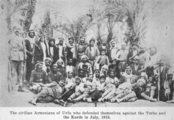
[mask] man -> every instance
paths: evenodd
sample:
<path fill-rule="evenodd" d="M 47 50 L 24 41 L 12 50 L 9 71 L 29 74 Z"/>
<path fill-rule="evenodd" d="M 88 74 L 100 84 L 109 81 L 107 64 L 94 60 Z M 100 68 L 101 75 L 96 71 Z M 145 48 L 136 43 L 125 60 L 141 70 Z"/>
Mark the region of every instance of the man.
<path fill-rule="evenodd" d="M 68 64 L 66 66 L 66 74 L 69 70 L 70 71 L 73 73 L 73 77 L 75 77 L 76 73 L 76 69 L 73 65 L 73 59 L 69 59 L 68 62 Z"/>
<path fill-rule="evenodd" d="M 110 59 L 111 58 L 110 55 L 110 51 L 111 53 L 109 46 L 108 48 L 108 43 L 107 45 L 106 41 L 102 41 L 102 43 L 99 47 L 100 54 L 104 48 L 106 51 L 106 56 Z"/>
<path fill-rule="evenodd" d="M 142 74 L 138 71 L 141 70 L 142 67 L 141 66 L 139 62 L 139 57 L 137 55 L 134 59 L 133 63 L 134 64 L 130 65 L 132 69 L 132 74 L 135 75 L 139 75 Z"/>
<path fill-rule="evenodd" d="M 36 106 L 37 102 L 52 102 L 56 100 L 57 100 L 56 103 L 58 100 L 61 96 L 61 95 L 64 91 L 64 87 L 65 83 L 64 85 L 64 80 L 60 80 L 58 83 L 56 82 L 55 81 L 48 84 L 41 84 L 43 87 L 42 91 L 33 98 L 33 100 L 32 100 L 28 103 L 32 103 L 31 104 Z"/>
<path fill-rule="evenodd" d="M 133 59 L 137 56 L 138 57 L 139 50 L 139 46 L 136 44 L 132 44 L 132 45 L 129 50 L 128 57 L 128 63 L 129 65 L 133 63 Z"/>
<path fill-rule="evenodd" d="M 18 86 L 18 91 L 25 92 L 25 90 L 23 88 L 23 83 L 22 76 L 24 73 L 24 62 L 26 59 L 26 50 L 25 46 L 24 39 L 20 36 L 22 32 L 20 28 L 14 27 L 13 30 L 14 34 L 12 38 L 10 39 L 8 43 L 9 45 L 9 59 L 11 63 L 11 75 L 13 90 L 15 89 L 15 85 L 17 82 Z"/>
<path fill-rule="evenodd" d="M 119 66 L 120 72 L 123 72 L 125 70 L 127 63 L 128 52 L 126 48 L 126 44 L 124 43 L 122 43 L 121 48 L 122 49 L 118 52 L 117 53 L 116 58 L 119 62 Z"/>
<path fill-rule="evenodd" d="M 92 74 L 92 67 L 90 63 L 88 61 L 88 57 L 85 55 L 84 54 L 81 58 L 81 62 L 78 64 L 77 71 L 83 70 L 85 73 L 86 78 L 89 74 Z"/>
<path fill-rule="evenodd" d="M 51 68 L 52 62 L 53 62 L 51 58 L 47 57 L 44 62 L 43 70 L 48 74 L 51 72 Z"/>
<path fill-rule="evenodd" d="M 110 60 L 112 60 L 116 59 L 116 55 L 119 50 L 117 46 L 116 47 L 116 42 L 117 41 L 113 40 L 109 43 L 111 44 L 110 47 L 111 45 L 110 50 L 110 58 L 111 56 Z"/>
<path fill-rule="evenodd" d="M 77 49 L 78 59 L 80 62 L 81 56 L 85 54 L 85 51 L 87 47 L 87 43 L 85 41 L 85 37 L 81 37 L 81 38 L 78 45 L 77 44 Z"/>
<path fill-rule="evenodd" d="M 95 65 L 94 65 L 95 67 L 98 63 L 100 66 L 101 69 L 103 65 L 109 65 L 110 63 L 109 64 L 109 59 L 107 55 L 106 54 L 107 50 L 106 52 L 106 49 L 102 49 L 101 51 L 101 55 L 96 58 Z"/>
<path fill-rule="evenodd" d="M 29 83 L 30 85 L 30 90 L 34 92 L 35 93 L 39 93 L 40 92 L 42 88 L 41 89 L 40 83 L 46 84 L 47 83 L 48 83 L 47 79 L 47 75 L 45 71 L 42 69 L 43 65 L 43 63 L 42 62 L 38 62 L 35 66 L 35 69 L 32 71 Z"/>
<path fill-rule="evenodd" d="M 85 54 L 88 56 L 89 60 L 89 61 L 91 64 L 92 66 L 94 64 L 95 60 L 97 57 L 98 55 L 99 57 L 100 53 L 98 47 L 93 44 L 95 44 L 95 40 L 93 38 L 89 41 L 89 45 L 86 49 Z"/>
<path fill-rule="evenodd" d="M 28 33 L 29 39 L 25 39 L 26 52 L 27 56 L 26 63 L 26 80 L 29 81 L 30 80 L 31 72 L 34 68 L 32 63 L 33 55 L 33 45 L 34 41 L 33 40 L 35 36 L 35 32 L 33 31 L 31 31 Z"/>
<path fill-rule="evenodd" d="M 56 59 L 61 59 L 59 58 L 63 59 L 64 55 L 65 47 L 63 46 L 64 40 L 64 38 L 59 38 L 59 43 L 56 45 L 58 53 L 58 58 Z"/>
<path fill-rule="evenodd" d="M 58 83 L 59 83 L 60 80 L 64 80 L 64 78 L 60 72 L 58 72 L 57 68 L 58 68 L 57 64 L 54 64 L 52 68 L 52 70 L 48 75 L 48 79 L 49 83 L 53 82 L 54 81 Z"/>
<path fill-rule="evenodd" d="M 50 40 L 49 38 L 49 47 L 50 55 L 50 59 L 51 57 L 53 61 L 52 64 L 55 64 L 58 59 L 58 53 L 57 48 L 55 44 L 55 39 L 51 38 Z"/>

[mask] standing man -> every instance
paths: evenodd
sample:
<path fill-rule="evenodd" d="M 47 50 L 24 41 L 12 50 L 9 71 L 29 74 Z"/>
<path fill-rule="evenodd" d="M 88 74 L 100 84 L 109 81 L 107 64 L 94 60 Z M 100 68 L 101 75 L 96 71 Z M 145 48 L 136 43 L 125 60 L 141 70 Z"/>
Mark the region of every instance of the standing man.
<path fill-rule="evenodd" d="M 126 71 L 125 70 L 127 65 L 128 51 L 126 48 L 126 44 L 124 43 L 122 43 L 121 48 L 121 50 L 117 52 L 117 53 L 116 57 L 119 62 L 118 66 L 119 64 L 119 68 L 120 72 Z"/>
<path fill-rule="evenodd" d="M 25 40 L 26 52 L 27 56 L 26 63 L 26 80 L 29 82 L 31 74 L 31 72 L 34 68 L 33 67 L 32 61 L 33 57 L 33 41 L 31 40 L 33 40 L 35 36 L 35 32 L 34 31 L 30 31 L 28 34 L 28 38 L 26 39 Z"/>
<path fill-rule="evenodd" d="M 13 28 L 14 34 L 14 36 L 10 39 L 8 43 L 9 43 L 9 58 L 11 65 L 11 77 L 13 86 L 12 90 L 14 90 L 16 86 L 15 86 L 17 83 L 18 87 L 18 91 L 22 92 L 26 92 L 25 91 L 23 88 L 23 83 L 22 76 L 24 73 L 24 62 L 26 59 L 26 52 L 24 39 L 20 36 L 22 32 L 20 28 L 15 27 Z"/>
<path fill-rule="evenodd" d="M 91 62 L 92 67 L 94 63 L 96 58 L 98 58 L 96 57 L 100 55 L 100 53 L 98 47 L 93 44 L 95 44 L 95 40 L 93 38 L 89 41 L 89 45 L 86 49 L 85 53 L 89 59 L 90 64 Z"/>
<path fill-rule="evenodd" d="M 77 46 L 77 50 L 78 54 L 77 52 L 78 56 L 77 55 L 78 62 L 80 62 L 81 56 L 85 54 L 85 51 L 87 47 L 87 43 L 85 41 L 85 37 L 81 37 L 79 44 Z"/>
<path fill-rule="evenodd" d="M 62 59 L 65 60 L 63 58 L 65 57 L 64 53 L 65 51 L 65 47 L 63 46 L 64 40 L 64 38 L 59 38 L 59 43 L 55 46 L 57 46 L 58 56 L 57 61 L 58 59 Z M 65 61 L 64 60 L 64 62 L 65 62 Z"/>

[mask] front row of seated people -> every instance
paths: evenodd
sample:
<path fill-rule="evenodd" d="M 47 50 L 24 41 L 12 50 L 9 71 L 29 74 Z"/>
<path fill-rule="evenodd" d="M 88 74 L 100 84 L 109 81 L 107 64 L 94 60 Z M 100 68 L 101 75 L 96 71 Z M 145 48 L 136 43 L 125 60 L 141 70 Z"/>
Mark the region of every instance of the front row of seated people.
<path fill-rule="evenodd" d="M 115 102 L 132 102 L 137 100 L 138 99 L 143 99 L 148 100 L 153 102 L 157 101 L 154 98 L 156 87 L 150 80 L 151 79 L 147 79 L 147 75 L 144 71 L 139 75 L 134 75 L 132 74 L 132 70 L 130 66 L 127 66 L 125 72 L 121 73 L 121 77 L 119 79 L 116 77 L 114 69 L 112 69 L 108 71 L 108 67 L 109 66 L 105 65 L 101 68 L 101 72 L 99 69 L 95 69 L 93 74 L 89 74 L 89 76 L 87 77 L 80 77 L 80 75 L 75 77 L 74 76 L 72 71 L 67 71 L 66 79 L 59 71 L 58 73 L 58 65 L 56 64 L 55 63 L 52 67 L 52 71 L 48 73 L 47 73 L 43 70 L 42 69 L 43 63 L 40 62 L 36 64 L 35 68 L 36 69 L 32 71 L 32 73 L 30 81 L 30 90 L 38 94 L 29 102 L 34 105 L 36 105 L 38 101 L 39 102 L 53 102 L 66 106 L 68 101 L 69 102 L 76 102 L 80 101 L 95 102 L 102 102 L 106 101 Z"/>

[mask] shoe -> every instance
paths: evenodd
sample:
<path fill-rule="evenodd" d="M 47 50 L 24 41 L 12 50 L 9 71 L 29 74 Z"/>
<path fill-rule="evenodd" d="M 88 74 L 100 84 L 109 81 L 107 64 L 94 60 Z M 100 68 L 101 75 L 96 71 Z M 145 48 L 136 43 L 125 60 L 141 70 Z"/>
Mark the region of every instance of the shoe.
<path fill-rule="evenodd" d="M 29 91 L 20 87 L 18 89 L 19 92 L 27 92 Z"/>
<path fill-rule="evenodd" d="M 57 98 L 56 100 L 54 100 L 55 105 L 56 104 L 60 104 L 60 102 Z"/>
<path fill-rule="evenodd" d="M 33 102 L 32 100 L 27 103 L 29 103 L 35 106 L 36 106 L 36 102 Z"/>
<path fill-rule="evenodd" d="M 97 100 L 99 101 L 97 102 L 102 102 L 102 98 L 101 98 Z"/>
<path fill-rule="evenodd" d="M 157 102 L 157 100 L 156 99 L 152 99 L 149 101 L 153 102 Z"/>
<path fill-rule="evenodd" d="M 66 101 L 63 105 L 63 107 L 66 107 L 67 106 L 67 102 Z"/>
<path fill-rule="evenodd" d="M 87 98 L 83 98 L 83 101 L 87 101 Z"/>
<path fill-rule="evenodd" d="M 171 101 L 167 101 L 167 103 L 174 103 L 174 100 L 169 100 Z"/>
<path fill-rule="evenodd" d="M 93 101 L 91 100 L 93 99 L 89 98 L 88 97 L 87 102 L 91 103 Z"/>

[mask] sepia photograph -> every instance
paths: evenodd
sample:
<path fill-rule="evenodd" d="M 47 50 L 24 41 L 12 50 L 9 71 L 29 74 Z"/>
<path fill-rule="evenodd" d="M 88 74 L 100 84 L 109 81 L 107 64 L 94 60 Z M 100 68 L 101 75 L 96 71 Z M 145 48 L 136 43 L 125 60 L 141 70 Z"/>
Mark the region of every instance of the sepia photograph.
<path fill-rule="evenodd" d="M 0 84 L 0 107 L 93 107 L 174 107 L 174 46 L 174 0 L 0 0 L 1 27 L 0 55 L 1 69 Z"/>

